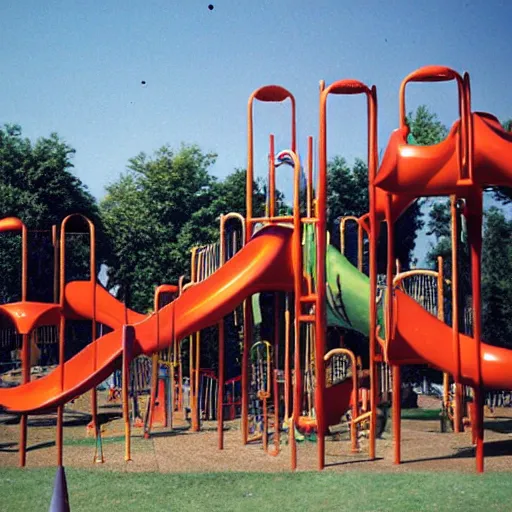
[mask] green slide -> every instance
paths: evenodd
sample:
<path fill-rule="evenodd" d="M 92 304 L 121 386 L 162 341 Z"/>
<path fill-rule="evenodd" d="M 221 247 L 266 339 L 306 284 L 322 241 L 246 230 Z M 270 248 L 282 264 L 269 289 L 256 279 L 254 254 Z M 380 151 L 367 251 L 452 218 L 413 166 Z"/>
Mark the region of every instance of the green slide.
<path fill-rule="evenodd" d="M 369 278 L 352 265 L 348 259 L 333 246 L 328 243 L 326 254 L 327 302 L 327 320 L 329 325 L 357 331 L 365 336 L 369 336 L 369 297 L 370 289 Z M 307 274 L 315 276 L 316 272 L 316 248 L 313 225 L 306 225 L 304 233 L 304 263 Z M 262 317 L 260 305 L 260 293 L 253 295 L 252 300 L 254 323 L 258 326 L 262 321 Z M 383 312 L 379 310 L 379 318 Z"/>
<path fill-rule="evenodd" d="M 346 257 L 341 254 L 336 248 L 328 244 L 326 254 L 327 302 L 327 318 L 329 326 L 336 326 L 357 331 L 366 336 L 369 334 L 369 297 L 370 289 L 369 278 L 353 266 Z M 309 274 L 315 275 L 316 251 L 313 226 L 308 225 L 305 230 L 304 251 L 304 263 Z"/>

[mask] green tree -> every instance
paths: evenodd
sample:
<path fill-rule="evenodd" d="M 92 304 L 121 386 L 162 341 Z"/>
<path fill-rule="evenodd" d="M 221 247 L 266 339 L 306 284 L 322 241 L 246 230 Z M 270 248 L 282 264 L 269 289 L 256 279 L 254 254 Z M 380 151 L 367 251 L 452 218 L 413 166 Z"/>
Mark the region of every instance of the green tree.
<path fill-rule="evenodd" d="M 83 183 L 72 173 L 74 149 L 53 133 L 48 137 L 43 137 L 33 142 L 22 136 L 21 126 L 6 124 L 0 131 L 0 218 L 11 216 L 19 217 L 30 230 L 46 231 L 29 233 L 29 277 L 28 300 L 53 301 L 53 252 L 51 244 L 51 225 L 58 225 L 70 213 L 80 213 L 90 218 L 97 226 L 99 243 L 98 266 L 106 247 L 96 202 Z M 3 233 L 0 237 L 0 271 L 3 277 L 0 286 L 0 300 L 5 303 L 20 299 L 20 276 L 21 272 L 20 239 L 18 235 Z M 88 240 L 81 236 L 68 238 L 67 255 L 67 280 L 86 277 L 88 266 Z M 80 226 L 70 226 L 74 231 Z"/>
<path fill-rule="evenodd" d="M 507 220 L 502 212 L 494 207 L 487 210 L 485 218 L 483 251 L 482 258 L 482 325 L 483 337 L 487 342 L 512 348 L 512 296 L 512 241 L 512 220 Z"/>
<path fill-rule="evenodd" d="M 494 198 L 501 203 L 505 205 L 509 205 L 512 201 L 512 187 L 493 187 Z M 512 119 L 508 119 L 502 123 L 503 129 L 509 132 L 512 132 Z"/>
<path fill-rule="evenodd" d="M 209 173 L 209 168 L 215 161 L 217 155 L 203 152 L 196 146 L 183 145 L 177 152 L 166 146 L 160 149 L 151 158 L 142 153 L 130 160 L 127 172 L 107 188 L 107 194 L 99 206 L 113 246 L 108 273 L 109 287 L 120 286 L 120 297 L 126 297 L 129 306 L 142 311 L 150 309 L 155 286 L 162 283 L 176 283 L 181 275 L 190 275 L 190 250 L 194 247 L 217 241 L 219 236 L 219 214 L 236 211 L 245 215 L 245 170 L 237 169 L 223 181 L 219 181 Z M 262 215 L 264 211 L 265 193 L 261 183 L 254 183 L 254 215 Z"/>
<path fill-rule="evenodd" d="M 415 112 L 409 112 L 406 121 L 410 131 L 410 136 L 412 136 L 410 143 L 418 145 L 431 145 L 436 144 L 443 140 L 448 135 L 448 129 L 439 119 L 436 113 L 430 111 L 426 105 L 420 105 Z"/>
<path fill-rule="evenodd" d="M 367 213 L 369 208 L 368 195 L 368 172 L 366 164 L 361 159 L 356 159 L 354 166 L 350 168 L 343 157 L 336 156 L 328 165 L 328 228 L 331 235 L 332 243 L 339 246 L 340 242 L 339 224 L 338 217 L 353 215 L 359 217 Z M 414 262 L 413 253 L 416 241 L 417 233 L 423 226 L 421 207 L 420 202 L 414 202 L 402 215 L 395 224 L 395 232 L 400 235 L 395 237 L 395 255 L 400 261 L 403 268 L 408 268 Z M 380 264 L 380 272 L 385 272 L 384 262 L 386 257 L 386 230 L 382 229 L 379 241 L 379 252 L 378 257 Z M 355 232 L 351 238 L 348 229 L 346 235 L 347 256 L 354 262 L 356 243 Z"/>

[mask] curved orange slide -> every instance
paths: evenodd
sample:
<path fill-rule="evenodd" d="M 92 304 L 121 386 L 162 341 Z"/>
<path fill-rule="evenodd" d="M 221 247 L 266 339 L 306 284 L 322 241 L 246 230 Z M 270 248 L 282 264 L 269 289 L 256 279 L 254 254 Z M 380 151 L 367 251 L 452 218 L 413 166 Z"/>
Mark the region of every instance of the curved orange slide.
<path fill-rule="evenodd" d="M 129 321 L 135 321 L 136 344 L 133 356 L 143 353 L 150 354 L 169 346 L 173 339 L 182 339 L 190 334 L 215 323 L 228 314 L 249 295 L 259 292 L 280 290 L 293 291 L 293 274 L 291 254 L 292 229 L 281 226 L 269 226 L 260 230 L 242 250 L 209 278 L 188 289 L 178 299 L 161 309 L 158 313 L 145 317 L 132 312 Z M 104 380 L 120 363 L 123 345 L 121 324 L 124 313 L 123 306 L 106 293 L 98 293 L 96 299 L 97 304 L 96 319 L 118 329 L 96 340 L 64 364 L 64 385 L 61 387 L 61 373 L 58 368 L 49 375 L 14 388 L 0 389 L 0 406 L 10 411 L 23 412 L 42 412 L 64 403 L 87 391 Z M 91 318 L 92 310 L 90 294 L 85 292 L 91 286 L 89 282 L 74 282 L 66 286 L 66 309 L 76 317 Z M 96 360 L 92 357 L 96 349 Z"/>
<path fill-rule="evenodd" d="M 387 350 L 387 356 L 390 364 L 422 364 L 426 362 L 450 374 L 456 373 L 456 361 L 452 348 L 452 331 L 450 326 L 442 322 L 436 317 L 425 310 L 420 304 L 400 290 L 395 290 L 394 305 L 395 318 L 392 339 Z M 482 360 L 481 364 L 483 384 L 486 389 L 512 389 L 512 351 L 504 348 L 482 343 L 481 348 Z M 460 334 L 461 369 L 463 383 L 470 386 L 475 386 L 477 377 L 476 372 L 476 344 L 474 338 Z"/>
<path fill-rule="evenodd" d="M 142 353 L 149 354 L 169 346 L 173 339 L 182 339 L 189 334 L 216 323 L 250 295 L 262 291 L 293 291 L 293 272 L 291 254 L 292 229 L 284 226 L 267 226 L 259 231 L 244 248 L 208 279 L 188 289 L 176 300 L 156 313 L 146 316 L 129 311 L 129 321 L 134 322 L 136 341 L 134 356 Z M 0 389 L 0 406 L 11 411 L 24 412 L 41 412 L 66 402 L 90 389 L 104 380 L 119 365 L 122 352 L 122 325 L 124 321 L 124 307 L 105 290 L 101 289 L 97 296 L 97 320 L 113 327 L 114 331 L 96 340 L 64 364 L 64 384 L 61 388 L 59 369 L 42 378 L 14 388 Z M 456 362 L 452 350 L 452 333 L 451 328 L 426 311 L 415 300 L 396 289 L 394 310 L 396 314 L 393 337 L 387 350 L 389 362 L 400 364 L 421 364 L 427 362 L 450 374 L 455 372 Z M 512 389 L 512 351 L 482 343 L 482 373 L 484 387 L 498 389 Z M 66 286 L 66 312 L 81 318 L 91 318 L 90 282 L 73 282 Z M 476 354 L 475 340 L 460 334 L 462 376 L 466 384 L 473 385 Z M 96 361 L 92 358 L 96 348 Z"/>
<path fill-rule="evenodd" d="M 103 286 L 96 284 L 96 321 L 113 329 L 121 328 L 125 323 L 125 318 L 127 318 L 129 324 L 133 324 L 138 323 L 147 318 L 147 315 L 141 314 L 127 308 L 125 310 L 125 305 L 108 292 Z M 66 318 L 71 319 L 92 319 L 93 315 L 93 308 L 91 300 L 91 289 L 92 283 L 89 281 L 74 281 L 66 285 L 65 294 L 66 298 L 65 311 Z M 75 304 L 80 304 L 81 308 L 77 309 Z"/>
<path fill-rule="evenodd" d="M 509 156 L 512 150 L 512 135 L 504 130 L 495 116 L 482 112 L 476 112 L 471 115 L 474 140 L 474 183 L 458 183 L 459 167 L 461 121 L 457 120 L 444 140 L 436 144 L 425 146 L 407 144 L 407 131 L 400 128 L 392 133 L 378 173 L 374 183 L 377 187 L 400 197 L 406 192 L 404 199 L 413 197 L 450 195 L 457 191 L 462 194 L 475 184 L 481 187 L 492 186 L 509 186 L 512 181 L 512 165 Z"/>

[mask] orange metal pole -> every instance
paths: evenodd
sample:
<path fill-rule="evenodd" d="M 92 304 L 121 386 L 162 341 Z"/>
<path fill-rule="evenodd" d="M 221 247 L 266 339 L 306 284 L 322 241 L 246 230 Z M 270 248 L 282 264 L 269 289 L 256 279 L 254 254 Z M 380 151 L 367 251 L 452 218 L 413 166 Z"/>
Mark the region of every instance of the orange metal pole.
<path fill-rule="evenodd" d="M 279 336 L 280 332 L 279 317 L 279 296 L 277 292 L 274 295 L 274 370 L 271 375 L 273 382 L 272 391 L 274 394 L 274 439 L 275 451 L 278 452 L 280 447 L 279 434 L 280 423 L 279 418 L 279 397 L 277 380 L 279 364 Z"/>
<path fill-rule="evenodd" d="M 414 71 L 407 76 L 402 82 L 400 87 L 399 98 L 400 128 L 404 128 L 407 124 L 406 118 L 405 93 L 407 83 L 414 82 L 441 82 L 454 80 L 457 82 L 458 92 L 459 113 L 461 122 L 459 137 L 459 145 L 461 149 L 459 153 L 459 180 L 471 179 L 471 172 L 468 173 L 468 134 L 470 119 L 468 115 L 468 107 L 467 102 L 469 98 L 469 78 L 466 73 L 463 79 L 457 72 L 450 68 L 443 66 L 434 65 L 432 66 L 425 66 Z"/>
<path fill-rule="evenodd" d="M 97 369 L 98 350 L 96 340 L 97 321 L 96 320 L 96 253 L 96 237 L 94 224 L 88 219 L 84 217 L 88 224 L 90 239 L 90 271 L 92 311 L 91 328 L 92 333 L 91 342 L 93 345 L 93 372 L 96 373 Z M 96 385 L 91 390 L 91 400 L 92 422 L 96 440 L 100 434 L 100 429 L 98 421 L 97 409 L 98 405 Z M 104 463 L 103 453 L 96 454 L 95 462 Z"/>
<path fill-rule="evenodd" d="M 370 459 L 374 460 L 376 456 L 376 443 L 377 381 L 375 358 L 376 352 L 376 339 L 377 317 L 376 301 L 377 295 L 377 247 L 379 228 L 376 213 L 376 189 L 374 182 L 376 175 L 378 163 L 377 142 L 377 95 L 375 86 L 374 85 L 368 98 L 368 106 L 369 126 L 368 130 L 369 144 L 368 166 L 369 184 L 369 196 L 370 212 L 369 219 L 370 223 L 369 244 L 370 256 L 369 254 L 370 304 L 369 308 L 370 314 L 369 353 L 370 361 L 370 407 L 371 411 L 370 424 L 370 429 L 369 452 Z"/>
<path fill-rule="evenodd" d="M 461 431 L 462 417 L 462 410 L 461 383 L 460 385 L 461 373 L 460 342 L 459 328 L 459 301 L 458 278 L 458 241 L 459 221 L 457 207 L 457 198 L 453 194 L 450 199 L 451 223 L 452 266 L 452 349 L 454 353 L 455 363 L 455 372 L 453 377 L 455 382 L 454 419 L 454 431 L 457 433 Z"/>
<path fill-rule="evenodd" d="M 286 293 L 285 300 L 285 349 L 284 372 L 285 381 L 284 386 L 285 408 L 285 421 L 288 422 L 290 417 L 290 401 L 291 379 L 290 356 L 290 320 L 289 299 L 289 295 Z"/>
<path fill-rule="evenodd" d="M 437 290 L 438 314 L 439 321 L 445 322 L 444 301 L 444 274 L 443 257 L 439 255 L 438 260 Z M 450 374 L 444 371 L 443 376 L 443 405 L 445 408 L 448 403 L 449 399 L 449 394 Z"/>
<path fill-rule="evenodd" d="M 478 472 L 484 472 L 484 437 L 483 386 L 481 364 L 482 357 L 481 348 L 481 263 L 482 239 L 483 195 L 481 189 L 467 197 L 467 215 L 468 235 L 471 253 L 471 257 L 473 324 L 473 336 L 476 342 L 476 378 L 474 412 L 476 436 L 476 463 Z"/>
<path fill-rule="evenodd" d="M 308 142 L 307 165 L 307 171 L 306 192 L 307 196 L 306 201 L 307 201 L 306 208 L 306 213 L 308 218 L 312 218 L 313 194 L 313 137 L 308 135 L 307 144 Z"/>
<path fill-rule="evenodd" d="M 57 230 L 57 226 L 52 224 L 52 243 L 54 251 L 53 252 L 54 262 L 54 266 L 53 295 L 53 302 L 57 303 L 59 299 L 58 297 L 59 289 L 59 244 Z"/>
<path fill-rule="evenodd" d="M 197 432 L 200 430 L 200 410 L 199 395 L 200 373 L 200 340 L 201 334 L 199 331 L 195 333 L 195 374 L 194 395 L 195 393 L 194 402 L 194 415 L 192 419 L 192 431 Z"/>
<path fill-rule="evenodd" d="M 362 274 L 363 270 L 363 253 L 364 255 L 363 248 L 363 229 L 361 225 L 358 220 L 358 269 Z"/>
<path fill-rule="evenodd" d="M 181 340 L 178 344 L 178 381 L 179 379 L 178 386 L 178 410 L 182 412 L 183 410 L 183 368 L 182 361 L 181 344 Z"/>
<path fill-rule="evenodd" d="M 276 182 L 275 167 L 275 151 L 274 147 L 275 143 L 274 136 L 272 133 L 269 138 L 269 200 L 269 204 L 268 213 L 271 218 L 275 217 L 276 213 L 275 206 Z"/>
<path fill-rule="evenodd" d="M 345 348 L 336 348 L 329 351 L 324 357 L 324 362 L 326 362 L 333 356 L 337 354 L 342 354 L 348 356 L 351 362 L 352 372 L 352 396 L 351 400 L 352 404 L 352 419 L 350 427 L 351 435 L 351 444 L 352 446 L 351 451 L 355 453 L 359 452 L 358 448 L 357 431 L 357 421 L 359 417 L 359 405 L 358 407 L 359 396 L 358 367 L 356 358 L 353 352 Z"/>
<path fill-rule="evenodd" d="M 373 232 L 373 245 L 376 246 L 376 220 L 374 198 L 375 193 L 373 183 L 375 177 L 377 164 L 377 148 L 376 113 L 377 103 L 375 86 L 370 90 L 367 86 L 356 80 L 341 80 L 325 88 L 321 81 L 320 108 L 319 170 L 317 197 L 317 230 L 318 234 L 317 247 L 317 275 L 319 286 L 317 294 L 316 335 L 316 361 L 321 360 L 325 347 L 326 312 L 325 301 L 325 261 L 326 239 L 326 177 L 327 159 L 326 136 L 326 103 L 328 94 L 363 94 L 367 95 L 368 121 L 368 151 L 370 211 L 370 221 Z M 369 446 L 371 459 L 375 458 L 376 418 L 376 396 L 375 337 L 376 321 L 375 298 L 376 291 L 372 291 L 370 301 L 370 368 L 371 400 L 370 440 Z M 319 434 L 318 439 L 319 467 L 323 469 L 325 456 L 324 450 L 323 415 L 323 389 L 325 382 L 323 360 L 322 365 L 318 367 L 316 393 L 315 397 L 318 417 L 317 422 Z M 371 287 L 376 288 L 376 269 L 374 261 L 373 274 L 370 278 Z M 376 256 L 375 247 L 372 255 Z"/>
<path fill-rule="evenodd" d="M 65 257 L 66 225 L 71 218 L 75 217 L 79 217 L 85 221 L 89 229 L 90 242 L 89 246 L 90 252 L 90 272 L 92 313 L 92 328 L 91 343 L 93 343 L 92 372 L 95 373 L 97 369 L 97 346 L 95 342 L 96 338 L 96 264 L 95 251 L 96 245 L 94 224 L 85 216 L 81 214 L 70 214 L 61 222 L 60 245 L 60 304 L 62 312 L 65 305 Z M 60 325 L 59 350 L 60 386 L 64 390 L 65 336 L 65 319 L 61 313 Z M 63 406 L 59 406 L 57 410 L 57 442 L 58 464 L 62 465 L 63 420 Z M 97 419 L 97 399 L 96 388 L 91 389 L 92 422 L 95 438 L 99 435 L 99 431 Z M 103 462 L 103 454 L 94 460 L 97 462 Z"/>
<path fill-rule="evenodd" d="M 268 85 L 255 90 L 249 97 L 247 108 L 248 159 L 246 177 L 246 215 L 245 224 L 246 242 L 252 237 L 253 226 L 256 220 L 260 222 L 271 222 L 278 219 L 282 222 L 282 218 L 274 218 L 275 208 L 275 168 L 273 156 L 269 172 L 273 175 L 271 181 L 273 189 L 271 191 L 271 206 L 274 212 L 269 214 L 269 218 L 263 219 L 254 219 L 253 213 L 254 154 L 253 117 L 253 108 L 254 100 L 265 102 L 280 102 L 290 99 L 291 105 L 291 148 L 295 153 L 296 147 L 296 110 L 295 99 L 292 94 L 281 86 L 273 85 Z M 248 440 L 248 358 L 248 352 L 252 336 L 252 310 L 250 298 L 244 302 L 244 341 L 242 361 L 242 374 L 241 378 L 242 394 L 242 438 L 245 445 Z M 272 157 L 275 149 L 271 147 Z"/>
<path fill-rule="evenodd" d="M 192 333 L 189 337 L 189 401 L 191 417 L 191 422 L 193 421 L 195 406 L 194 402 L 195 398 L 195 394 L 194 390 L 195 386 L 194 367 L 194 360 L 195 362 L 194 352 L 195 350 L 194 337 Z"/>
<path fill-rule="evenodd" d="M 224 448 L 223 415 L 224 386 L 225 378 L 225 371 L 224 367 L 225 363 L 225 342 L 224 319 L 222 319 L 218 325 L 218 335 L 219 339 L 218 356 L 218 395 L 217 402 L 218 442 L 218 449 L 221 450 Z M 225 217 L 221 214 L 220 221 L 220 266 L 224 265 L 226 259 L 225 252 Z"/>
<path fill-rule="evenodd" d="M 326 118 L 326 103 L 330 88 L 326 88 L 320 95 L 320 124 L 319 147 L 319 163 L 316 196 L 317 215 L 316 232 L 316 278 L 315 331 L 315 373 L 316 377 L 315 386 L 315 408 L 317 423 L 318 468 L 322 470 L 325 465 L 325 442 L 324 409 L 325 369 L 323 358 L 325 353 L 325 340 L 327 324 L 326 317 L 326 293 L 325 289 L 326 277 L 325 261 L 326 253 L 327 207 L 327 161 Z"/>
<path fill-rule="evenodd" d="M 156 330 L 157 350 L 152 356 L 151 390 L 150 391 L 149 417 L 147 420 L 146 430 L 144 433 L 144 438 L 149 440 L 153 424 L 154 411 L 156 400 L 157 391 L 159 376 L 159 361 L 160 339 L 160 300 L 161 294 L 167 292 L 178 293 L 178 287 L 164 284 L 157 287 L 155 291 L 153 308 L 156 316 Z M 171 395 L 174 397 L 174 375 L 173 366 L 174 361 L 170 360 L 169 362 L 171 366 Z M 174 336 L 172 348 L 173 350 L 173 360 L 175 357 L 175 349 L 176 351 Z M 172 406 L 171 406 L 174 411 L 174 398 L 172 398 L 171 400 Z M 173 330 L 174 328 L 174 321 L 173 323 Z"/>
<path fill-rule="evenodd" d="M 21 353 L 22 371 L 22 384 L 27 384 L 30 380 L 30 342 L 28 334 L 22 334 L 22 349 Z M 20 466 L 24 467 L 26 464 L 27 432 L 28 416 L 27 414 L 22 414 L 20 420 L 20 442 L 19 446 L 20 460 Z"/>
<path fill-rule="evenodd" d="M 64 292 L 65 288 L 65 220 L 61 223 L 60 244 L 60 275 L 59 282 L 60 286 L 59 297 L 61 308 L 63 308 L 65 303 L 65 296 Z M 64 315 L 61 313 L 59 328 L 59 359 L 60 387 L 62 392 L 64 388 L 64 374 L 65 352 L 65 328 L 66 324 Z M 57 411 L 56 443 L 57 447 L 57 465 L 62 467 L 63 463 L 63 405 L 59 405 Z"/>
<path fill-rule="evenodd" d="M 218 431 L 218 446 L 219 450 L 222 450 L 224 446 L 223 423 L 224 377 L 224 360 L 225 356 L 224 341 L 224 320 L 218 323 L 219 341 L 219 351 L 218 356 L 219 360 L 218 365 L 218 405 L 217 409 Z"/>
<path fill-rule="evenodd" d="M 124 425 L 125 435 L 125 461 L 131 461 L 131 431 L 129 405 L 129 390 L 130 366 L 132 358 L 133 342 L 134 330 L 132 326 L 124 325 L 123 328 L 123 344 L 122 367 L 122 405 Z"/>
<path fill-rule="evenodd" d="M 241 399 L 242 403 L 241 414 L 241 420 L 242 442 L 244 445 L 248 443 L 248 408 L 249 404 L 248 389 L 248 376 L 249 354 L 249 348 L 251 344 L 252 336 L 252 305 L 251 300 L 246 300 L 244 303 L 243 313 L 244 317 L 244 338 L 242 358 L 241 379 L 241 389 L 242 395 Z"/>
<path fill-rule="evenodd" d="M 28 278 L 27 274 L 28 264 L 28 249 L 27 230 L 26 225 L 22 223 L 21 232 L 22 259 L 21 280 L 21 301 L 24 302 L 27 300 L 27 292 Z M 22 334 L 22 351 L 21 355 L 22 373 L 22 383 L 25 384 L 30 381 L 30 340 L 28 334 Z M 27 433 L 28 414 L 22 414 L 20 424 L 20 466 L 24 467 L 26 464 Z"/>
<path fill-rule="evenodd" d="M 387 291 L 386 304 L 386 343 L 388 347 L 392 339 L 393 311 L 393 304 L 394 288 L 393 283 L 395 259 L 394 256 L 394 220 L 391 213 L 391 203 L 392 199 L 391 194 L 387 194 L 386 199 L 387 245 L 387 266 L 386 287 Z M 393 378 L 393 389 L 392 394 L 393 406 L 392 410 L 393 418 L 394 464 L 400 464 L 401 460 L 401 375 L 400 366 L 394 364 L 392 368 Z"/>

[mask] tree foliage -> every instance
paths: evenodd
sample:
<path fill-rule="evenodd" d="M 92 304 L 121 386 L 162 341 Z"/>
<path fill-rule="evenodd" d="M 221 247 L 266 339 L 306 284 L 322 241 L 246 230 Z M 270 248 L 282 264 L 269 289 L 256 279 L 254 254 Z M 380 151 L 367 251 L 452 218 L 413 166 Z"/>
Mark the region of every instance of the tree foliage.
<path fill-rule="evenodd" d="M 352 215 L 359 217 L 367 213 L 369 209 L 368 184 L 368 168 L 365 162 L 360 159 L 356 159 L 352 169 L 343 157 L 337 155 L 328 165 L 328 194 L 327 198 L 328 212 L 328 228 L 334 244 L 340 245 L 339 217 Z M 396 232 L 401 234 L 395 238 L 395 253 L 404 268 L 408 268 L 413 261 L 413 254 L 417 232 L 423 225 L 419 203 L 414 203 L 400 218 L 396 224 Z M 386 255 L 386 231 L 382 230 L 379 242 L 379 252 L 378 256 L 381 271 L 385 268 L 384 263 Z M 350 238 L 350 234 L 347 230 L 347 251 L 350 260 L 354 260 L 354 254 L 357 242 L 354 236 Z"/>
<path fill-rule="evenodd" d="M 510 205 L 512 202 L 512 187 L 493 187 L 494 198 L 499 202 L 505 205 Z M 509 119 L 502 123 L 503 129 L 508 132 L 512 132 L 512 119 Z"/>
<path fill-rule="evenodd" d="M 127 172 L 107 188 L 107 193 L 100 205 L 106 228 L 113 245 L 108 271 L 109 287 L 119 286 L 121 297 L 125 296 L 130 306 L 142 311 L 151 307 L 154 287 L 162 283 L 176 283 L 181 275 L 189 276 L 190 266 L 190 250 L 194 247 L 217 241 L 219 236 L 219 216 L 234 210 L 245 215 L 245 170 L 237 169 L 223 181 L 219 181 L 208 172 L 216 158 L 215 154 L 205 153 L 196 145 L 183 145 L 177 152 L 166 146 L 157 151 L 150 157 L 142 153 L 130 160 Z M 265 192 L 260 183 L 254 183 L 254 215 L 261 215 L 264 209 Z"/>
<path fill-rule="evenodd" d="M 507 220 L 502 212 L 494 207 L 488 210 L 485 217 L 484 240 L 482 258 L 482 322 L 483 338 L 490 343 L 512 347 L 512 252 L 512 220 Z"/>
<path fill-rule="evenodd" d="M 409 112 L 406 121 L 409 128 L 412 139 L 411 143 L 418 145 L 431 145 L 436 144 L 443 140 L 448 135 L 448 129 L 439 119 L 436 113 L 430 111 L 426 105 L 420 105 L 415 112 Z"/>
<path fill-rule="evenodd" d="M 26 225 L 29 230 L 42 230 L 46 232 L 29 232 L 29 300 L 53 301 L 53 251 L 51 245 L 51 225 L 58 225 L 70 213 L 80 213 L 90 218 L 97 225 L 99 242 L 99 264 L 105 248 L 98 208 L 93 197 L 82 182 L 72 173 L 74 149 L 53 133 L 48 137 L 43 137 L 33 142 L 23 137 L 21 127 L 17 125 L 5 125 L 0 131 L 0 218 L 12 216 L 19 217 Z M 20 238 L 17 234 L 3 233 L 0 237 L 0 271 L 3 277 L 0 286 L 0 301 L 9 302 L 20 298 L 21 253 Z M 84 276 L 88 269 L 88 239 L 82 236 L 74 237 L 69 236 L 67 247 L 67 277 L 71 279 Z"/>

